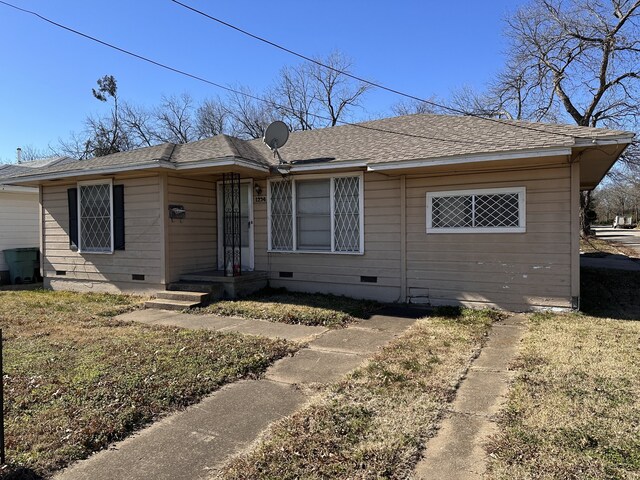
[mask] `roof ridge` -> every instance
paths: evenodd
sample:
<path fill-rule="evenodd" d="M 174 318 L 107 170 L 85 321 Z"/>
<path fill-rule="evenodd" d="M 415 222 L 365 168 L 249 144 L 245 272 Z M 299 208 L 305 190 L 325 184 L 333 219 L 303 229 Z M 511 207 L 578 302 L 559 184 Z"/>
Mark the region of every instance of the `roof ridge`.
<path fill-rule="evenodd" d="M 236 157 L 244 158 L 240 153 L 235 143 L 230 139 L 239 140 L 243 142 L 245 142 L 243 140 L 223 133 L 218 134 L 223 138 L 225 142 L 229 147 Z M 216 138 L 214 137 L 216 136 L 212 137 L 210 138 Z"/>

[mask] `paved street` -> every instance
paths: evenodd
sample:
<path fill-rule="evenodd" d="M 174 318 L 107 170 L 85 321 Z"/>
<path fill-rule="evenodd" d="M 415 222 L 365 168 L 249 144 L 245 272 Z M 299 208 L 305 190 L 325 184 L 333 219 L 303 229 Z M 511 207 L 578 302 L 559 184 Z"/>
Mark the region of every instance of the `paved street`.
<path fill-rule="evenodd" d="M 614 229 L 611 227 L 596 227 L 592 229 L 596 232 L 597 237 L 602 239 L 614 241 L 625 245 L 630 248 L 634 249 L 636 252 L 638 257 L 640 257 L 640 230 L 634 229 L 629 230 L 623 229 Z"/>

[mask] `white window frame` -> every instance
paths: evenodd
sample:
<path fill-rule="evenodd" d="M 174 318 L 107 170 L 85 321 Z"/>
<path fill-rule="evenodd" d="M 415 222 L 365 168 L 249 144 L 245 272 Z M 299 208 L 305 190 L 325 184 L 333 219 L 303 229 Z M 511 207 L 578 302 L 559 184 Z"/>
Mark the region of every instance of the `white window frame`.
<path fill-rule="evenodd" d="M 78 198 L 77 207 L 78 235 L 78 252 L 88 254 L 113 254 L 114 250 L 114 223 L 113 200 L 113 184 L 112 179 L 108 179 L 104 180 L 82 181 L 77 183 Z M 110 193 L 110 251 L 99 251 L 87 250 L 83 248 L 82 225 L 81 211 L 82 199 L 82 186 L 102 185 L 100 184 L 108 184 Z"/>
<path fill-rule="evenodd" d="M 364 246 L 364 177 L 363 172 L 349 172 L 351 173 L 317 174 L 297 175 L 292 177 L 284 178 L 267 179 L 267 205 L 268 253 L 277 253 L 322 254 L 345 255 L 362 255 L 365 253 Z M 330 224 L 331 246 L 331 250 L 298 250 L 297 245 L 297 226 L 296 181 L 311 180 L 312 179 L 317 180 L 326 179 L 330 179 L 330 211 L 331 219 Z M 358 177 L 359 185 L 359 231 L 360 235 L 359 242 L 359 251 L 349 252 L 335 251 L 335 242 L 334 179 L 342 177 Z M 286 181 L 292 182 L 292 250 L 272 250 L 271 213 L 271 183 Z"/>
<path fill-rule="evenodd" d="M 481 189 L 431 192 L 427 192 L 426 197 L 426 234 L 439 233 L 526 233 L 526 187 L 507 187 L 505 188 Z M 459 196 L 475 195 L 498 194 L 518 194 L 518 227 L 432 227 L 432 215 L 433 199 L 438 197 Z"/>

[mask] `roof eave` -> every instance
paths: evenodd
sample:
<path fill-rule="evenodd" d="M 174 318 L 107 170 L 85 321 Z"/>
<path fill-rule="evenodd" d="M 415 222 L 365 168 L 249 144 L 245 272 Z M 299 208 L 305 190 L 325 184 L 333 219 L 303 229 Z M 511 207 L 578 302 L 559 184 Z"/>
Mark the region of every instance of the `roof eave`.
<path fill-rule="evenodd" d="M 576 138 L 575 146 L 580 147 L 587 147 L 593 145 L 613 145 L 628 144 L 632 142 L 636 134 L 629 132 L 622 135 L 609 136 L 600 138 L 595 137 L 593 138 Z"/>
<path fill-rule="evenodd" d="M 28 187 L 11 185 L 7 185 L 3 184 L 4 185 L 0 185 L 0 192 L 13 193 L 17 193 L 36 194 L 38 193 L 38 189 L 34 187 Z"/>
<path fill-rule="evenodd" d="M 14 185 L 37 183 L 46 181 L 59 180 L 69 178 L 82 177 L 96 175 L 106 175 L 141 170 L 146 170 L 158 168 L 174 170 L 173 164 L 163 160 L 156 160 L 140 164 L 119 166 L 115 168 L 110 166 L 85 170 L 75 170 L 59 172 L 53 172 L 48 174 L 32 175 L 15 177 L 6 180 Z"/>
<path fill-rule="evenodd" d="M 106 167 L 83 170 L 76 170 L 38 175 L 21 176 L 5 180 L 15 185 L 39 183 L 46 181 L 57 180 L 98 175 L 108 175 L 136 171 L 141 171 L 155 169 L 164 169 L 173 171 L 177 171 L 219 166 L 237 166 L 256 170 L 262 173 L 270 172 L 268 167 L 246 159 L 234 157 L 223 157 L 223 158 L 180 163 L 175 163 L 162 160 L 157 160 L 140 164 L 130 165 L 126 165 L 115 167 Z"/>
<path fill-rule="evenodd" d="M 269 172 L 269 166 L 255 161 L 246 159 L 242 157 L 222 157 L 222 158 L 203 160 L 198 160 L 187 162 L 182 162 L 176 163 L 176 170 L 185 170 L 223 166 L 238 166 L 256 170 L 262 173 Z"/>
<path fill-rule="evenodd" d="M 369 164 L 364 160 L 360 160 L 356 161 L 329 162 L 320 164 L 309 164 L 303 165 L 285 164 L 290 166 L 289 171 L 291 173 L 308 172 L 319 171 L 334 170 L 358 168 L 365 168 Z M 279 165 L 273 165 L 272 168 L 277 168 Z"/>
<path fill-rule="evenodd" d="M 387 162 L 369 163 L 366 170 L 373 172 L 392 170 L 399 170 L 450 165 L 498 161 L 506 161 L 520 159 L 571 155 L 572 151 L 571 147 L 565 146 L 561 147 L 553 147 L 524 150 L 509 151 L 477 154 L 451 156 L 412 160 L 407 160 Z"/>

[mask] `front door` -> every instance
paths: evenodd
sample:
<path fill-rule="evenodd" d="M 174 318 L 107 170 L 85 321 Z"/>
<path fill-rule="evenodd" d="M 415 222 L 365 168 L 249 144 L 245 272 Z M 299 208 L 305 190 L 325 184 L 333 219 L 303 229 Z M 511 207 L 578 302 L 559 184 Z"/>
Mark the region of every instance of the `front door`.
<path fill-rule="evenodd" d="M 241 237 L 241 267 L 243 271 L 252 271 L 254 267 L 253 209 L 252 200 L 253 183 L 252 180 L 241 180 L 240 189 L 240 227 Z M 222 188 L 222 182 L 218 182 L 217 198 L 218 230 L 218 269 L 224 270 L 224 263 L 223 241 L 223 231 Z"/>

